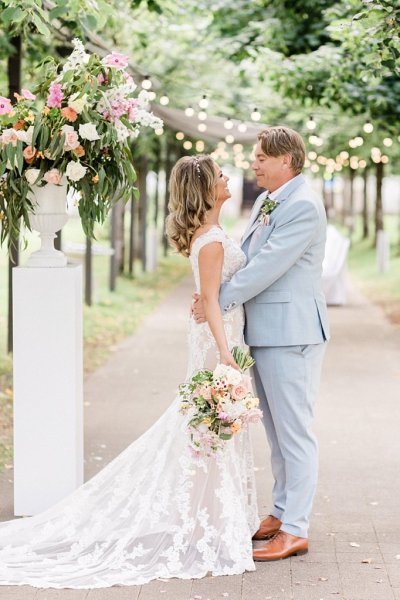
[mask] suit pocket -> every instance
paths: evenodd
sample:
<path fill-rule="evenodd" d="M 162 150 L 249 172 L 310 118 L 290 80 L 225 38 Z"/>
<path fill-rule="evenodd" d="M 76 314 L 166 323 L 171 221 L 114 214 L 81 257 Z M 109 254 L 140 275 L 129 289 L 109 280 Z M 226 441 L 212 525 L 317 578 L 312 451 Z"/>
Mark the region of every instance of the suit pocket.
<path fill-rule="evenodd" d="M 286 303 L 291 302 L 291 296 L 292 296 L 290 291 L 282 291 L 278 290 L 274 291 L 267 290 L 267 291 L 262 292 L 254 298 L 256 303 Z"/>

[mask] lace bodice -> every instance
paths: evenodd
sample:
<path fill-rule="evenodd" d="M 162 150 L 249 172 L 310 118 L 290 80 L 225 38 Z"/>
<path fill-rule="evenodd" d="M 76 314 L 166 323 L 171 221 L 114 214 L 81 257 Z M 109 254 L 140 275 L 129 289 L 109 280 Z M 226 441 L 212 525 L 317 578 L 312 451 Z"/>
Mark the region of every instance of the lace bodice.
<path fill-rule="evenodd" d="M 201 292 L 198 260 L 200 251 L 205 245 L 214 242 L 221 242 L 224 250 L 224 256 L 221 281 L 226 282 L 230 280 L 234 273 L 245 265 L 246 257 L 236 242 L 227 236 L 223 230 L 218 227 L 214 226 L 196 239 L 193 243 L 190 258 L 197 292 Z M 190 321 L 189 334 L 189 359 L 186 380 L 190 378 L 195 372 L 205 367 L 213 370 L 219 358 L 219 353 L 207 322 L 199 326 L 192 317 Z M 223 315 L 224 327 L 229 348 L 244 345 L 243 335 L 244 325 L 244 311 L 242 306 L 239 306 Z"/>
<path fill-rule="evenodd" d="M 222 282 L 226 282 L 230 280 L 234 273 L 246 264 L 246 256 L 240 248 L 238 244 L 228 237 L 222 229 L 215 225 L 206 232 L 198 237 L 193 243 L 190 258 L 197 290 L 200 291 L 200 280 L 198 264 L 198 259 L 201 248 L 212 242 L 221 242 L 224 249 L 224 257 L 222 273 Z"/>

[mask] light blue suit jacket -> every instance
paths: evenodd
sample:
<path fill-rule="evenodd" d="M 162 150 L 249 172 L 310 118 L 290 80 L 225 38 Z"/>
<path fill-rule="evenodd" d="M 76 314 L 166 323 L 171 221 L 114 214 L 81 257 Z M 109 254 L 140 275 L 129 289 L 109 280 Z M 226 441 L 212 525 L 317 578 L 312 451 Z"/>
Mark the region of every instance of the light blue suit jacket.
<path fill-rule="evenodd" d="M 267 193 L 261 194 L 256 201 L 250 217 L 249 225 L 242 239 L 242 248 L 248 259 L 247 265 L 235 274 L 229 282 L 222 284 L 220 292 L 220 303 L 223 313 L 239 305 L 244 303 L 246 316 L 245 339 L 248 346 L 282 346 L 316 344 L 329 340 L 329 330 L 325 298 L 321 286 L 322 261 L 324 257 L 326 234 L 326 215 L 321 199 L 310 189 L 302 174 L 292 179 L 275 200 L 280 203 L 271 214 L 269 225 L 258 224 L 258 212 Z"/>

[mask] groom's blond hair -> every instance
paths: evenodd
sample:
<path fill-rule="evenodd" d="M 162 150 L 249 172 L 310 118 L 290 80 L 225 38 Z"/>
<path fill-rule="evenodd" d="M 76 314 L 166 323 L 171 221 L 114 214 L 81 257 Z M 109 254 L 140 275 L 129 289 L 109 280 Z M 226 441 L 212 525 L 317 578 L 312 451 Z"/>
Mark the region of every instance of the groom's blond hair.
<path fill-rule="evenodd" d="M 301 136 L 294 130 L 288 127 L 282 126 L 270 126 L 261 132 L 258 136 L 262 150 L 266 156 L 271 156 L 278 157 L 286 154 L 291 156 L 291 166 L 293 171 L 297 174 L 301 172 L 304 166 L 305 158 L 305 145 Z"/>

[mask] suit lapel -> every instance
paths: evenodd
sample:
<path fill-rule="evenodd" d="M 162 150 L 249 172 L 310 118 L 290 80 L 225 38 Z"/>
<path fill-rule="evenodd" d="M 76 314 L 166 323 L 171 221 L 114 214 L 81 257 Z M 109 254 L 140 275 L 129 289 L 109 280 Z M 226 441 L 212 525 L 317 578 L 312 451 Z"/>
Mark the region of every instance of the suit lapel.
<path fill-rule="evenodd" d="M 249 220 L 249 223 L 244 233 L 241 242 L 242 246 L 246 240 L 254 231 L 258 225 L 258 215 L 263 202 L 267 195 L 267 191 L 261 194 L 256 200 L 253 207 Z M 288 198 L 290 194 L 298 188 L 305 180 L 303 175 L 299 174 L 291 180 L 289 184 L 277 195 L 276 201 L 280 203 Z M 275 210 L 279 209 L 278 205 Z"/>

